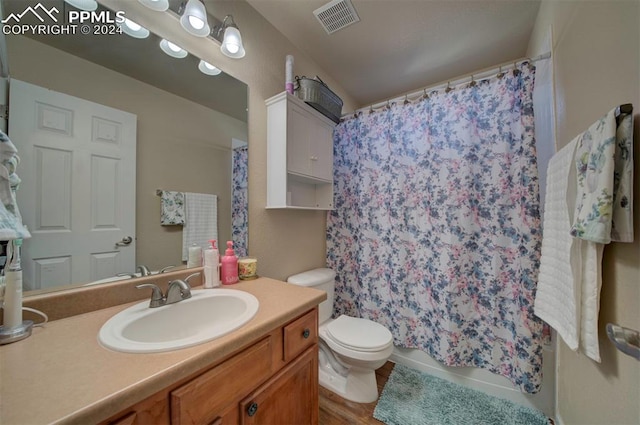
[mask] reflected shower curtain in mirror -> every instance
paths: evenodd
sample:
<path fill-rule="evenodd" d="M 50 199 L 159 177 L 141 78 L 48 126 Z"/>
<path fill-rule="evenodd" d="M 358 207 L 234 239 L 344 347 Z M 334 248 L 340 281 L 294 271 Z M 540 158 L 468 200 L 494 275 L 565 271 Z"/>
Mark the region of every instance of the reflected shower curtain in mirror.
<path fill-rule="evenodd" d="M 233 149 L 232 162 L 232 239 L 234 246 L 234 251 L 238 257 L 246 256 L 248 252 L 248 151 L 248 146 Z M 219 244 L 220 249 L 222 250 L 223 244 Z"/>
<path fill-rule="evenodd" d="M 388 327 L 393 333 L 395 346 L 420 349 L 448 366 L 478 366 L 504 376 L 524 392 L 535 393 L 541 386 L 542 324 L 532 313 L 539 263 L 541 232 L 532 99 L 535 69 L 525 64 L 505 74 L 447 91 L 438 91 L 415 103 L 395 104 L 378 112 L 361 114 L 338 125 L 334 138 L 335 210 L 328 214 L 327 235 L 327 264 L 337 272 L 335 313 L 367 318 Z"/>

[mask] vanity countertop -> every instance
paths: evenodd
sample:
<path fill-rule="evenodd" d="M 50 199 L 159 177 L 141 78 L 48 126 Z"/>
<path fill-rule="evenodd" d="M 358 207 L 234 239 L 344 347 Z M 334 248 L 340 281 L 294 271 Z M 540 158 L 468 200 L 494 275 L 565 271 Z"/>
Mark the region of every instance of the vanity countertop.
<path fill-rule="evenodd" d="M 50 322 L 43 327 L 35 328 L 31 337 L 15 343 L 0 347 L 0 424 L 96 423 L 211 365 L 255 340 L 264 334 L 314 307 L 326 298 L 326 292 L 298 286 L 267 278 L 260 278 L 256 280 L 241 282 L 226 288 L 243 290 L 256 296 L 261 304 L 255 317 L 243 327 L 218 339 L 192 347 L 164 353 L 144 354 L 119 353 L 105 348 L 99 344 L 97 336 L 102 325 L 115 314 L 134 303 L 109 308 Z"/>

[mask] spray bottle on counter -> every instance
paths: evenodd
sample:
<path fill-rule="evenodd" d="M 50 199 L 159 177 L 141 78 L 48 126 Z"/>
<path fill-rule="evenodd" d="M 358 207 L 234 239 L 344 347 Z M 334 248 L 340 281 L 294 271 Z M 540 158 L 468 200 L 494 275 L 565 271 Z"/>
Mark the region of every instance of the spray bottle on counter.
<path fill-rule="evenodd" d="M 225 254 L 222 258 L 221 263 L 221 272 L 222 284 L 228 285 L 233 284 L 238 282 L 238 259 L 234 252 L 233 247 L 233 241 L 227 241 L 227 248 Z"/>
<path fill-rule="evenodd" d="M 220 259 L 218 250 L 216 246 L 216 240 L 209 240 L 210 247 L 204 251 L 204 288 L 214 288 L 220 286 Z"/>

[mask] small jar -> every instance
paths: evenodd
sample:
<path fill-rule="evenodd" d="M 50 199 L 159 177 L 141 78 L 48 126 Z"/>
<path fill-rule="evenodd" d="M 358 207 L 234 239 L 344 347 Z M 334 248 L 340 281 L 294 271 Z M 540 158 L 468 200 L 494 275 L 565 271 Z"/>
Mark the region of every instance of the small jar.
<path fill-rule="evenodd" d="M 252 257 L 243 257 L 238 260 L 238 275 L 239 279 L 244 280 L 248 280 L 257 278 L 257 259 Z"/>

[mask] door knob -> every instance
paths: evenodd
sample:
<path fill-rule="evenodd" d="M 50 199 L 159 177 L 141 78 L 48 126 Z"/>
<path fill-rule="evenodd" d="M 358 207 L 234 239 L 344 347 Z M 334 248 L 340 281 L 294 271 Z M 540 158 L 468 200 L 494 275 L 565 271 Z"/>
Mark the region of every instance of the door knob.
<path fill-rule="evenodd" d="M 115 243 L 116 246 L 126 246 L 131 244 L 133 239 L 132 238 L 131 236 L 125 236 L 127 237 L 123 237 L 121 241 Z"/>

